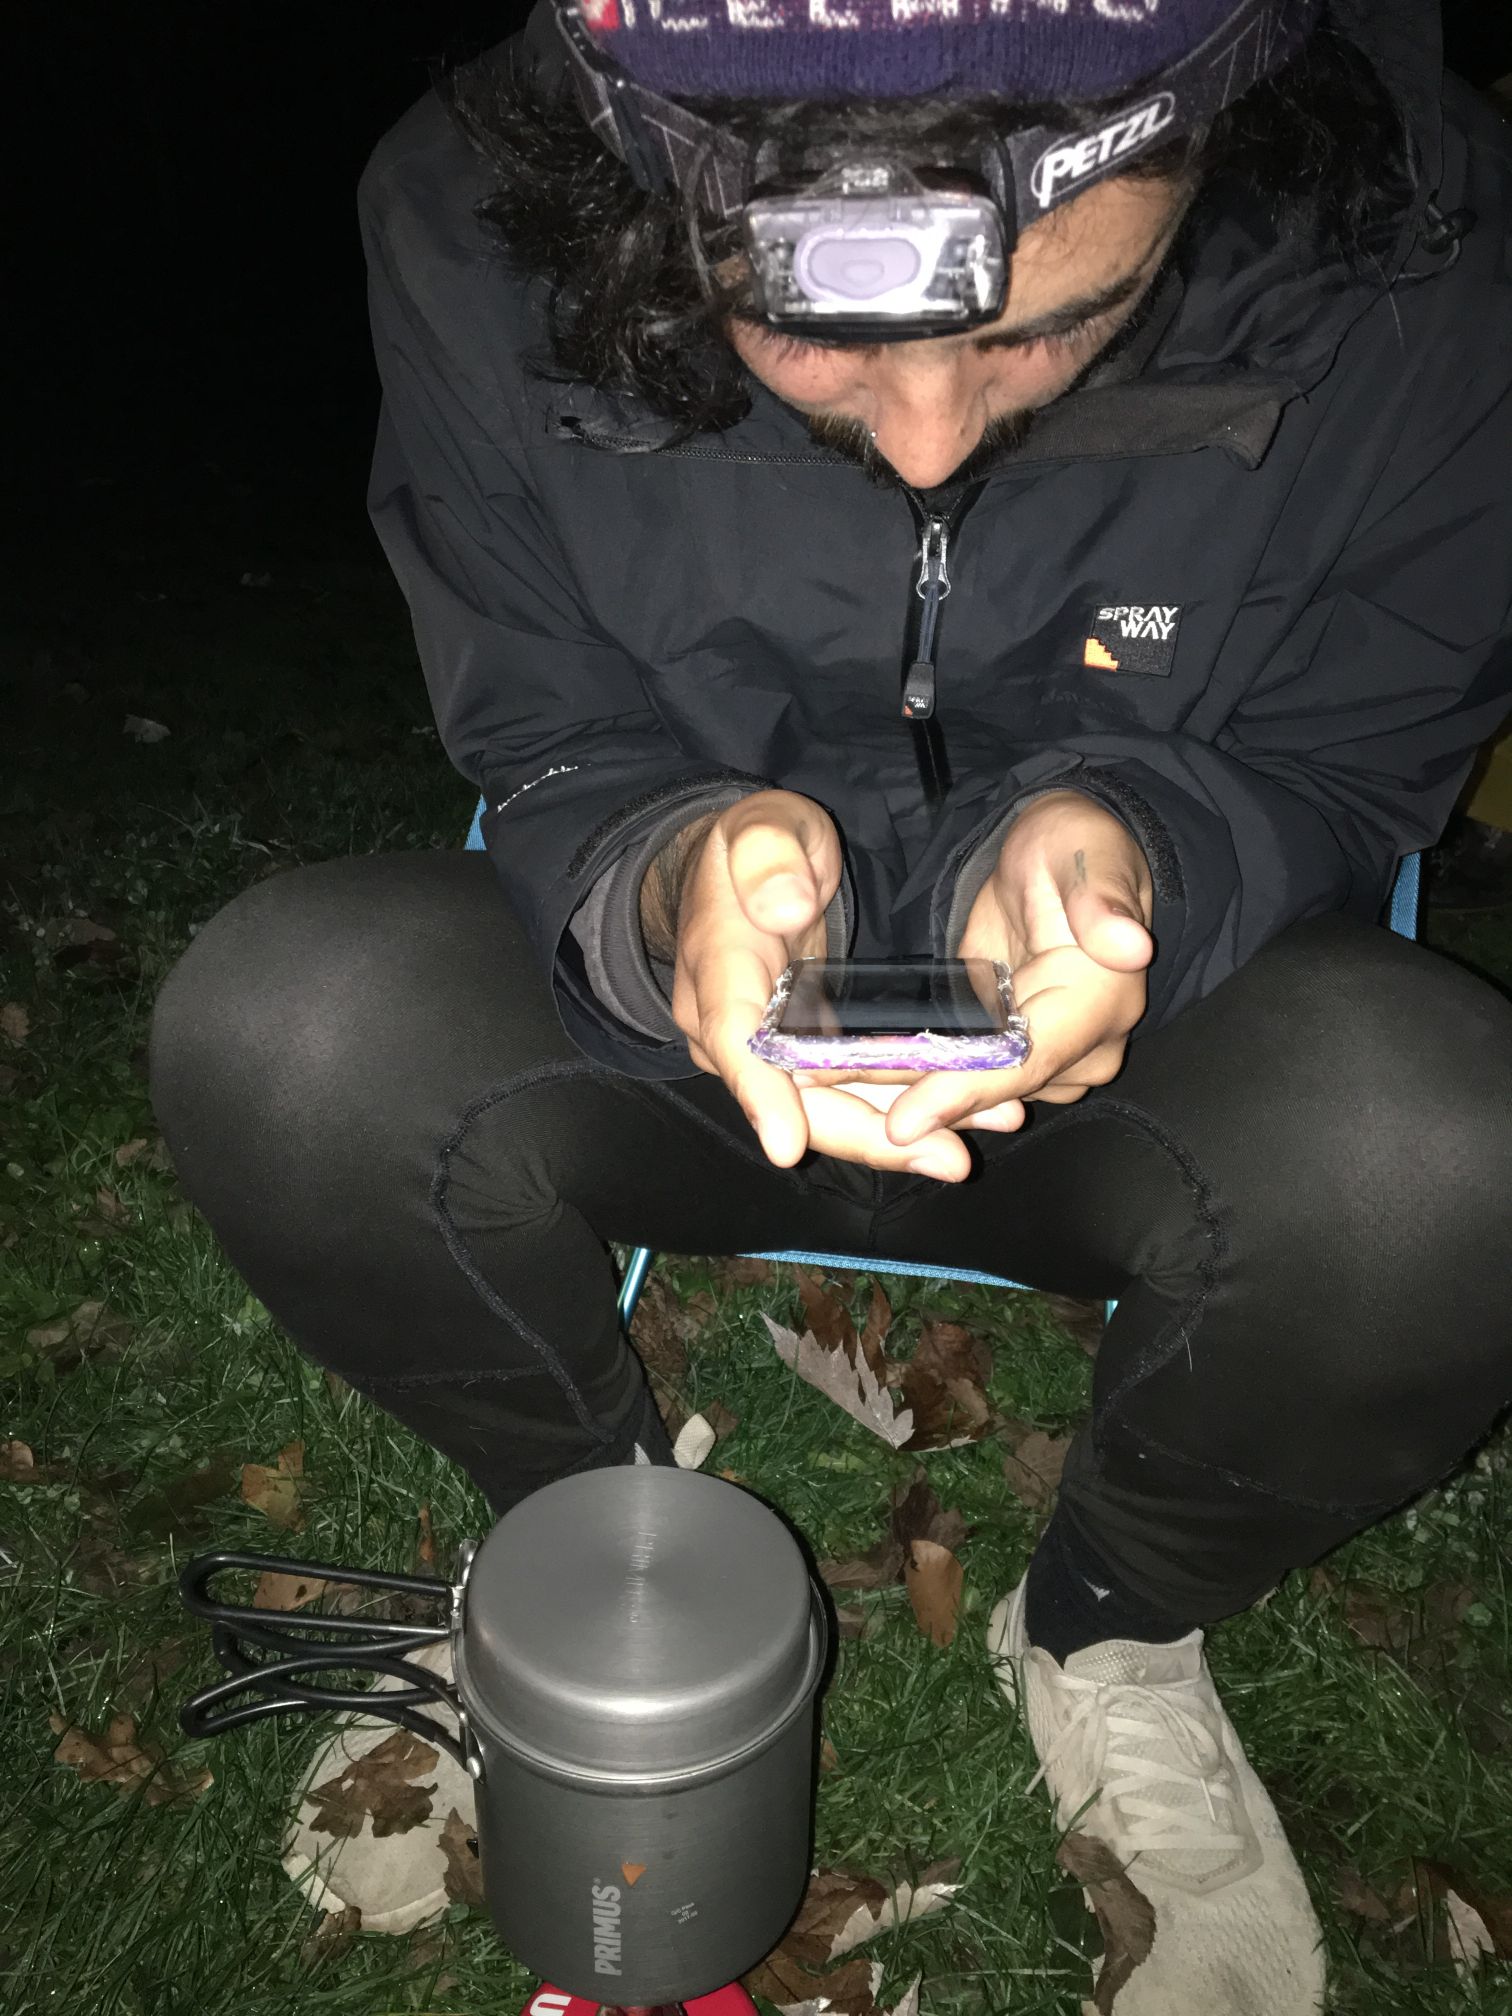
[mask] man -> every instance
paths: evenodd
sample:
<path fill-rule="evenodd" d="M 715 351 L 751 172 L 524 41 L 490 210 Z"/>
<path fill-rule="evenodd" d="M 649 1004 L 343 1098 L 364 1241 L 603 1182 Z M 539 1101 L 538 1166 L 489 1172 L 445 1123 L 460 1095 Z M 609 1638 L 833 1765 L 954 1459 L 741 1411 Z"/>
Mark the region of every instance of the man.
<path fill-rule="evenodd" d="M 498 1510 L 570 1469 L 669 1456 L 616 1318 L 606 1240 L 707 1253 L 801 1245 L 985 1268 L 1066 1293 L 1119 1298 L 1055 1516 L 989 1637 L 1062 1818 L 1107 1839 L 1156 1907 L 1155 1948 L 1119 1997 L 1120 2016 L 1285 2016 L 1321 2006 L 1319 1931 L 1292 1853 L 1207 1674 L 1202 1631 L 1448 1472 L 1506 1401 L 1512 1015 L 1489 988 L 1377 925 L 1400 856 L 1433 840 L 1512 687 L 1512 332 L 1505 136 L 1438 64 L 1428 4 L 1108 0 L 1006 6 L 596 0 L 583 16 L 539 8 L 524 38 L 422 102 L 378 147 L 360 192 L 384 402 L 369 507 L 405 594 L 448 751 L 485 797 L 489 871 L 463 855 L 342 862 L 258 886 L 202 932 L 158 1011 L 155 1098 L 178 1169 L 254 1289 L 305 1348 L 465 1466 Z M 819 952 L 991 956 L 1012 964 L 1034 1047 L 1019 1070 L 877 1083 L 787 1079 L 745 1047 L 788 960 Z M 834 192 L 978 204 L 973 295 L 944 265 L 892 323 L 841 231 L 853 308 L 828 325 L 762 202 L 820 204 Z M 398 1843 L 376 1844 L 392 1903 Z"/>

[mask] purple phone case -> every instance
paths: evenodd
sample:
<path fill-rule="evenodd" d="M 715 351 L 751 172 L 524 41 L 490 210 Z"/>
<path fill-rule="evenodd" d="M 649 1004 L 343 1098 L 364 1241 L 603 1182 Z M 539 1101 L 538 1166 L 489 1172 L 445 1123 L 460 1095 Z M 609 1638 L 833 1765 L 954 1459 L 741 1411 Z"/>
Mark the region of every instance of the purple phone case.
<path fill-rule="evenodd" d="M 924 1030 L 896 1036 L 803 1036 L 782 1032 L 778 1026 L 792 986 L 792 967 L 780 976 L 757 1031 L 748 1039 L 748 1048 L 758 1059 L 786 1071 L 835 1069 L 916 1070 L 926 1072 L 1017 1068 L 1027 1057 L 1032 1046 L 1027 1023 L 1015 1014 L 1001 1030 L 970 1035 Z"/>

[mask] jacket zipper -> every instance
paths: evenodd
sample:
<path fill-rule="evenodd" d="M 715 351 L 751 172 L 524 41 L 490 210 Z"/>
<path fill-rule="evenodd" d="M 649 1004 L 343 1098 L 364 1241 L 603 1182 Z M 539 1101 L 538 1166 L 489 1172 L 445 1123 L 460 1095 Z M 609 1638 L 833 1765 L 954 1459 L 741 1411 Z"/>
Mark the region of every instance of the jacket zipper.
<path fill-rule="evenodd" d="M 950 791 L 951 775 L 940 724 L 936 716 L 938 636 L 941 607 L 952 588 L 949 572 L 950 545 L 963 519 L 985 486 L 985 480 L 969 486 L 946 515 L 927 512 L 914 491 L 905 492 L 919 532 L 918 573 L 913 586 L 920 605 L 915 619 L 908 626 L 900 709 L 912 732 L 917 767 L 927 803 L 938 808 Z"/>
<path fill-rule="evenodd" d="M 906 648 L 901 710 L 904 719 L 925 723 L 934 716 L 937 692 L 937 636 L 941 606 L 953 589 L 948 570 L 951 539 L 986 484 L 979 482 L 968 487 L 946 516 L 926 512 L 913 490 L 905 491 L 920 534 L 915 592 L 922 605 L 915 625 L 911 625 L 910 654 Z"/>

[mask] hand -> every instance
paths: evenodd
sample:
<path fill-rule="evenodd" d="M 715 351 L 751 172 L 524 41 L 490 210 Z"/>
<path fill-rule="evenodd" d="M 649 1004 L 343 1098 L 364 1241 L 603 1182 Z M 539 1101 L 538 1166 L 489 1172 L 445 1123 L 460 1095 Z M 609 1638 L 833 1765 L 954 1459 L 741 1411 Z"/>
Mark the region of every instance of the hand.
<path fill-rule="evenodd" d="M 972 905 L 959 956 L 1005 959 L 1013 971 L 1017 1005 L 1029 1022 L 1033 1047 L 1025 1064 L 1011 1071 L 924 1074 L 893 1100 L 885 1119 L 888 1140 L 905 1147 L 945 1126 L 1013 1131 L 1023 1124 L 1025 1099 L 1069 1104 L 1118 1075 L 1129 1033 L 1143 1014 L 1147 999 L 1146 970 L 1153 956 L 1151 876 L 1141 848 L 1117 817 L 1083 794 L 1069 789 L 1035 799 L 1009 828 L 994 871 Z"/>
<path fill-rule="evenodd" d="M 826 939 L 824 913 L 838 887 L 842 865 L 839 837 L 827 813 L 808 798 L 781 790 L 751 794 L 694 831 L 679 869 L 677 901 L 659 900 L 668 916 L 650 921 L 676 924 L 672 1013 L 698 1067 L 721 1076 L 750 1121 L 768 1158 L 779 1167 L 793 1166 L 809 1148 L 826 1156 L 958 1180 L 969 1172 L 969 1156 L 959 1136 L 945 1127 L 923 1129 L 904 1147 L 888 1141 L 882 1112 L 866 1098 L 829 1086 L 799 1087 L 789 1075 L 755 1058 L 747 1047 L 781 973 L 794 958 L 824 955 Z"/>

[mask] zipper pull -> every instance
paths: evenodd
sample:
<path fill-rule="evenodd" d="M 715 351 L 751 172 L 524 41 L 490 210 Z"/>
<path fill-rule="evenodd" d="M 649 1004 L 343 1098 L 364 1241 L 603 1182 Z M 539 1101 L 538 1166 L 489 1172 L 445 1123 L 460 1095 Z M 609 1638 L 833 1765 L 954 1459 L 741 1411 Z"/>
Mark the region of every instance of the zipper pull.
<path fill-rule="evenodd" d="M 951 589 L 947 566 L 949 530 L 945 520 L 934 516 L 925 521 L 920 552 L 920 569 L 915 592 L 925 601 L 919 627 L 917 654 L 905 677 L 901 712 L 907 720 L 927 720 L 933 715 L 936 697 L 935 641 L 940 605 Z"/>

